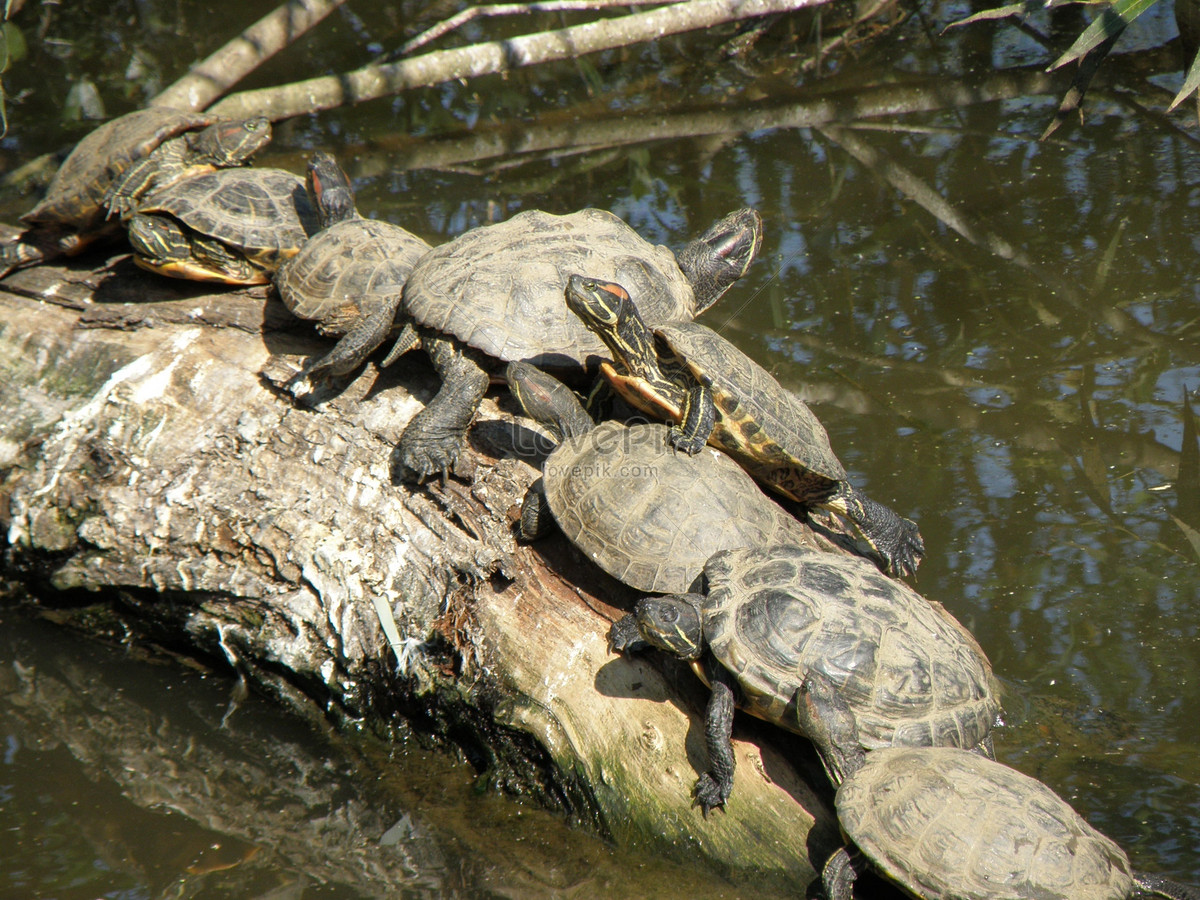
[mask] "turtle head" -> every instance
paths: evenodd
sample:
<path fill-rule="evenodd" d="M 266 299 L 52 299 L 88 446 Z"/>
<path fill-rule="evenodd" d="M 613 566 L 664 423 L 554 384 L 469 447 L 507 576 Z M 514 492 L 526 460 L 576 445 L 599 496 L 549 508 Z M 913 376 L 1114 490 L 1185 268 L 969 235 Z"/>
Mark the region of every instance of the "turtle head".
<path fill-rule="evenodd" d="M 357 216 L 353 190 L 348 176 L 331 154 L 318 150 L 310 159 L 307 171 L 306 186 L 310 200 L 317 211 L 322 229 Z"/>
<path fill-rule="evenodd" d="M 635 615 L 641 639 L 651 645 L 686 660 L 694 660 L 699 658 L 704 648 L 701 608 L 702 596 L 693 594 L 645 597 L 636 604 Z"/>
<path fill-rule="evenodd" d="M 583 322 L 589 329 L 602 336 L 603 332 L 616 330 L 623 316 L 627 316 L 632 304 L 630 296 L 622 285 L 579 275 L 570 275 L 565 292 L 567 305 Z"/>
<path fill-rule="evenodd" d="M 752 208 L 747 207 L 728 214 L 683 248 L 676 254 L 678 265 L 693 288 L 697 306 L 697 314 L 715 303 L 731 285 L 746 273 L 760 250 L 763 238 L 763 222 L 760 214 Z"/>
<path fill-rule="evenodd" d="M 594 427 L 594 423 L 573 392 L 559 380 L 528 363 L 515 361 L 506 366 L 505 377 L 510 389 L 527 416 L 550 429 L 558 441 L 575 438 L 589 431 Z"/>
<path fill-rule="evenodd" d="M 619 284 L 572 274 L 568 280 L 565 294 L 567 305 L 581 320 L 585 326 L 602 340 L 615 357 L 629 372 L 641 376 L 658 375 L 657 357 L 652 331 L 641 316 L 628 292 Z"/>
<path fill-rule="evenodd" d="M 204 160 L 218 167 L 230 167 L 242 164 L 272 139 L 271 121 L 263 115 L 240 120 L 220 121 L 188 136 L 190 150 Z"/>

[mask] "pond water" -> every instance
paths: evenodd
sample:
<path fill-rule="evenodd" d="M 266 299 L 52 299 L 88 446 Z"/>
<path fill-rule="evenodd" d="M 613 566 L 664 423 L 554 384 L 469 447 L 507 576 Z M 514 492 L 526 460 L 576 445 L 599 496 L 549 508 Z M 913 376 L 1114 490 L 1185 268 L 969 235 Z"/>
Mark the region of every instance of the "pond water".
<path fill-rule="evenodd" d="M 939 34 L 967 5 L 908 9 L 891 30 L 859 29 L 851 46 L 807 67 L 815 38 L 837 35 L 838 15 L 778 22 L 745 63 L 726 59 L 716 32 L 381 100 L 283 123 L 261 161 L 299 171 L 312 148 L 331 149 L 353 175 L 363 214 L 393 220 L 435 242 L 525 209 L 609 208 L 653 240 L 677 246 L 725 212 L 748 203 L 763 212 L 768 238 L 762 260 L 706 319 L 812 404 L 855 483 L 920 524 L 928 551 L 915 584 L 973 630 L 1005 684 L 1006 727 L 996 741 L 1000 759 L 1044 780 L 1128 850 L 1138 868 L 1200 883 L 1200 542 L 1200 478 L 1184 458 L 1184 396 L 1200 387 L 1200 293 L 1191 277 L 1200 231 L 1200 133 L 1191 101 L 1169 116 L 1163 112 L 1181 78 L 1168 3 L 1153 8 L 1122 41 L 1085 100 L 1085 124 L 1074 117 L 1039 143 L 1068 82 L 1042 74 L 1054 53 L 1011 26 L 984 24 Z M 172 796 L 180 779 L 155 785 L 150 770 L 104 756 L 69 738 L 97 714 L 70 704 L 58 720 L 0 705 L 0 806 L 15 835 L 0 866 L 0 896 L 371 896 L 382 892 L 369 865 L 323 868 L 289 848 L 255 846 L 240 829 L 202 818 L 205 803 Z M 753 887 L 666 870 L 612 849 L 515 800 L 474 789 L 472 771 L 410 742 L 387 763 L 388 790 L 376 790 L 380 762 L 339 756 L 340 743 L 258 708 L 225 716 L 221 756 L 287 753 L 322 776 L 323 800 L 353 798 L 347 842 L 379 825 L 410 848 L 404 884 L 413 895 L 588 895 L 602 891 L 644 896 L 650 884 L 691 884 L 704 896 L 747 896 Z M 11 173 L 42 153 L 69 146 L 91 126 L 63 120 L 66 95 L 85 79 L 111 115 L 137 105 L 272 4 L 145 1 L 34 6 L 17 18 L 29 50 L 4 76 L 11 130 L 0 144 L 0 170 Z M 334 14 L 321 28 L 254 74 L 250 87 L 347 69 L 384 56 L 414 31 L 411 3 Z M 3 662 L 8 696 L 30 692 L 28 671 L 70 669 L 65 685 L 111 684 L 115 671 L 145 664 L 5 616 Z M 155 691 L 138 691 L 146 709 L 191 709 L 205 735 L 224 719 L 230 686 L 177 668 L 152 668 Z M 0 220 L 11 222 L 36 199 L 36 189 L 8 184 L 0 192 Z M 468 39 L 533 30 L 524 19 L 472 23 Z M 1036 21 L 1063 49 L 1081 20 Z"/>

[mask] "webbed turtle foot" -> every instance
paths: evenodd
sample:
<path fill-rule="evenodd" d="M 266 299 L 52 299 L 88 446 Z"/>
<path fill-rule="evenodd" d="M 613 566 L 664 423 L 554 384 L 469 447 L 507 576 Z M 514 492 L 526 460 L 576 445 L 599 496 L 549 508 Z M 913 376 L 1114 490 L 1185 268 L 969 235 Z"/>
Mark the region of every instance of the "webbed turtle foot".
<path fill-rule="evenodd" d="M 646 647 L 646 642 L 641 638 L 636 614 L 627 614 L 612 624 L 608 636 L 608 644 L 610 652 L 622 654 Z"/>
<path fill-rule="evenodd" d="M 457 432 L 433 431 L 420 427 L 416 417 L 403 434 L 396 448 L 396 458 L 401 479 L 422 483 L 432 475 L 440 473 L 443 483 L 447 482 L 449 473 L 458 460 L 463 441 L 463 435 Z"/>
<path fill-rule="evenodd" d="M 705 447 L 707 440 L 694 432 L 689 434 L 680 426 L 671 426 L 668 436 L 668 441 L 673 448 L 686 453 L 690 456 L 694 456 Z"/>
<path fill-rule="evenodd" d="M 703 813 L 706 817 L 711 810 L 718 807 L 723 810 L 732 786 L 731 784 L 723 786 L 709 773 L 704 773 L 697 781 L 692 793 L 694 802 L 700 806 Z"/>
<path fill-rule="evenodd" d="M 914 576 L 925 552 L 924 544 L 917 525 L 909 519 L 897 516 L 899 522 L 893 530 L 894 545 L 882 553 L 887 574 L 895 577 Z"/>

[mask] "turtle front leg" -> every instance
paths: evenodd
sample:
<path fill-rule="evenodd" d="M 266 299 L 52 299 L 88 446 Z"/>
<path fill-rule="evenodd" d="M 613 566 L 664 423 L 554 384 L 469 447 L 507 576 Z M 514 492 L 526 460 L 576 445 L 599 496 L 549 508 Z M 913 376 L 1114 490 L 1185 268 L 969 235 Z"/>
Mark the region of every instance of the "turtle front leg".
<path fill-rule="evenodd" d="M 411 420 L 400 439 L 396 450 L 404 477 L 422 482 L 432 474 L 441 472 L 444 481 L 459 456 L 467 430 L 477 411 L 489 384 L 487 373 L 453 340 L 424 333 L 422 343 L 442 380 L 442 387 L 422 411 Z"/>
<path fill-rule="evenodd" d="M 722 667 L 714 666 L 710 677 L 712 693 L 707 706 L 705 724 L 705 739 L 709 760 L 709 771 L 700 776 L 693 790 L 693 799 L 700 805 L 705 817 L 712 808 L 723 807 L 732 790 L 735 762 L 731 738 L 734 708 L 734 692 L 730 680 L 732 676 Z"/>
<path fill-rule="evenodd" d="M 345 375 L 357 369 L 376 348 L 380 346 L 391 330 L 401 297 L 398 293 L 368 315 L 362 318 L 342 336 L 330 351 L 305 367 L 288 381 L 288 385 L 305 380 L 313 381 Z"/>
<path fill-rule="evenodd" d="M 687 392 L 681 410 L 681 420 L 670 429 L 668 440 L 673 447 L 693 456 L 701 451 L 707 443 L 714 429 L 716 420 L 716 410 L 711 388 L 708 384 L 697 384 Z"/>
<path fill-rule="evenodd" d="M 883 563 L 882 568 L 888 574 L 894 576 L 910 576 L 914 574 L 925 552 L 924 543 L 916 523 L 899 515 L 889 508 L 876 502 L 846 482 L 841 482 L 834 494 L 821 505 L 840 513 L 850 519 L 875 556 Z"/>

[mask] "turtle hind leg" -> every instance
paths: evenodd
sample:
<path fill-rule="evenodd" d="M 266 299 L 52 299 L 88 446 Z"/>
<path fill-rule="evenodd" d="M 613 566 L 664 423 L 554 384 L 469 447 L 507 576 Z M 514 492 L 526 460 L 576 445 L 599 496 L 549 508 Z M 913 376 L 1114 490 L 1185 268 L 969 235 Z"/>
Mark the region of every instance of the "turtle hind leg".
<path fill-rule="evenodd" d="M 48 255 L 45 249 L 34 243 L 17 240 L 0 246 L 0 279 L 13 271 L 35 265 L 47 260 L 58 254 L 52 254 Z"/>
<path fill-rule="evenodd" d="M 1200 890 L 1159 875 L 1151 875 L 1136 871 L 1132 873 L 1134 883 L 1137 889 L 1134 896 L 1147 896 L 1167 898 L 1171 900 L 1200 900 Z"/>
<path fill-rule="evenodd" d="M 421 482 L 439 471 L 444 480 L 459 456 L 467 430 L 477 411 L 489 384 L 488 374 L 456 342 L 448 338 L 425 333 L 421 342 L 443 382 L 441 387 L 425 408 L 410 421 L 398 443 L 396 453 L 403 477 Z"/>
<path fill-rule="evenodd" d="M 527 490 L 522 503 L 521 514 L 518 525 L 518 533 L 521 539 L 528 542 L 536 540 L 552 532 L 556 524 L 546 498 L 543 478 L 538 478 Z"/>
<path fill-rule="evenodd" d="M 925 552 L 924 543 L 916 523 L 899 515 L 887 507 L 874 501 L 846 482 L 840 482 L 837 489 L 822 505 L 849 518 L 870 548 L 870 555 L 877 557 L 886 573 L 893 576 L 910 576 L 914 574 Z"/>

